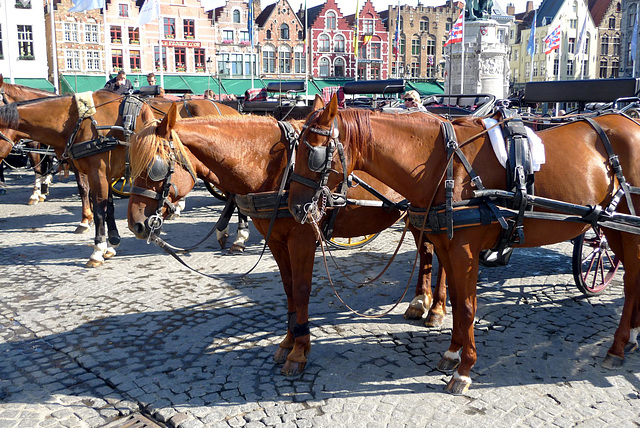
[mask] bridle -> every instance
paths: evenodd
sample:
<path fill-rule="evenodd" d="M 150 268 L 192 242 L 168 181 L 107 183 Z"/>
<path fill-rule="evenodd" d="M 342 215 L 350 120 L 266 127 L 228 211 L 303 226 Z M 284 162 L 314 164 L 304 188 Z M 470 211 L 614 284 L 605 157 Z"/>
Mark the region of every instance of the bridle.
<path fill-rule="evenodd" d="M 6 105 L 10 104 L 6 96 L 4 85 L 3 86 L 0 90 L 1 100 L 3 106 Z M 11 144 L 11 145 L 13 149 L 14 143 L 14 142 L 2 132 L 0 130 L 0 139 L 5 141 Z"/>
<path fill-rule="evenodd" d="M 300 221 L 304 223 L 310 220 L 317 224 L 325 213 L 327 207 L 340 207 L 346 205 L 346 194 L 349 186 L 347 168 L 343 144 L 339 141 L 339 131 L 337 117 L 333 121 L 329 130 L 307 124 L 322 112 L 321 109 L 316 116 L 311 118 L 302 127 L 301 141 L 309 148 L 308 168 L 312 171 L 320 174 L 320 180 L 314 181 L 292 172 L 290 181 L 295 181 L 316 190 L 310 202 L 304 205 L 304 218 Z M 332 168 L 334 153 L 336 149 L 342 166 L 343 178 L 340 188 L 340 193 L 332 193 L 327 184 L 331 173 L 339 174 L 339 171 Z M 307 140 L 308 133 L 312 133 L 326 137 L 325 143 L 317 146 L 311 145 Z"/>
<path fill-rule="evenodd" d="M 171 182 L 171 178 L 175 170 L 175 166 L 177 158 L 173 141 L 169 139 L 163 143 L 169 147 L 169 161 L 162 159 L 157 153 L 147 168 L 147 176 L 149 180 L 163 183 L 161 192 L 157 192 L 149 189 L 135 186 L 131 187 L 130 193 L 134 194 L 158 201 L 157 209 L 146 221 L 146 226 L 149 230 L 149 241 L 162 227 L 163 221 L 162 210 L 165 205 L 170 214 L 175 214 L 176 210 L 176 205 L 169 200 L 172 187 L 177 198 L 178 192 L 177 186 Z M 195 172 L 190 168 L 186 162 L 181 162 L 189 173 L 195 186 L 197 179 Z"/>

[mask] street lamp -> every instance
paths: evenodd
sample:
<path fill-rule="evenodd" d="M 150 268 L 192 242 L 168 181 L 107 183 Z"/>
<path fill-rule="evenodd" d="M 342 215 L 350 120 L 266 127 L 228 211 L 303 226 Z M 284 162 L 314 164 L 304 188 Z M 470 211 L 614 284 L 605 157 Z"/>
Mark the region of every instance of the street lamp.
<path fill-rule="evenodd" d="M 139 89 L 140 85 L 140 83 L 138 77 L 136 77 L 134 81 L 133 85 L 135 89 Z"/>
<path fill-rule="evenodd" d="M 212 65 L 212 61 L 210 57 L 208 57 L 208 58 L 206 61 L 207 72 L 209 76 L 208 83 L 208 89 L 210 89 L 211 69 Z"/>

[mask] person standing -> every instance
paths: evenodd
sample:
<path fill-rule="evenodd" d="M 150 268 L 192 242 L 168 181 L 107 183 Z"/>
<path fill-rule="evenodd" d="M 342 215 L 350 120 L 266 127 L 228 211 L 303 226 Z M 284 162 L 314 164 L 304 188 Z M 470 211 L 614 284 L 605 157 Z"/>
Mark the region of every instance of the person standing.
<path fill-rule="evenodd" d="M 147 78 L 148 85 L 156 85 L 156 78 L 154 73 L 152 72 L 146 76 Z"/>
<path fill-rule="evenodd" d="M 126 77 L 126 73 L 124 70 L 120 70 L 116 76 L 108 81 L 105 85 L 103 89 L 105 89 L 115 93 L 121 95 L 125 94 L 132 90 L 132 84 Z"/>
<path fill-rule="evenodd" d="M 419 95 L 416 90 L 410 90 L 405 93 L 403 98 L 404 102 L 404 108 L 409 109 L 420 111 L 427 111 L 425 107 L 423 106 Z"/>

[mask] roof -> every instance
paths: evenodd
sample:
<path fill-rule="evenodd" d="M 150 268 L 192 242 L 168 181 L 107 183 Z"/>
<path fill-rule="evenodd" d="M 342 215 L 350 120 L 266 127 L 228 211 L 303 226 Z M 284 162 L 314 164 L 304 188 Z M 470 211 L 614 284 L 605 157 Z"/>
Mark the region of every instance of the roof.
<path fill-rule="evenodd" d="M 547 25 L 554 19 L 563 5 L 564 1 L 552 0 L 544 0 L 540 6 L 537 11 L 537 18 L 536 27 Z"/>
<path fill-rule="evenodd" d="M 255 20 L 256 25 L 260 27 L 264 27 L 264 25 L 271 14 L 276 4 L 277 3 L 273 3 L 264 8 L 260 14 Z"/>
<path fill-rule="evenodd" d="M 309 8 L 308 9 L 308 14 L 307 23 L 310 29 L 311 28 L 312 28 L 315 21 L 320 13 L 323 9 L 325 5 L 325 3 Z M 301 22 L 304 22 L 304 10 L 300 17 Z"/>
<path fill-rule="evenodd" d="M 589 0 L 588 7 L 592 17 L 596 26 L 596 27 L 600 27 L 603 19 L 613 0 Z"/>

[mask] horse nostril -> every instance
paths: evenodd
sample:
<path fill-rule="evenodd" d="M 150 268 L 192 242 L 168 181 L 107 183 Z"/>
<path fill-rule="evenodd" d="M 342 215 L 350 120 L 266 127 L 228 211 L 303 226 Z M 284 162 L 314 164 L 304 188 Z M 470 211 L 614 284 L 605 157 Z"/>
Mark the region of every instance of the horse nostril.
<path fill-rule="evenodd" d="M 301 215 L 302 209 L 301 211 L 301 206 L 298 204 L 292 204 L 291 206 L 291 210 L 290 210 L 294 218 L 297 222 L 301 222 L 302 217 Z"/>
<path fill-rule="evenodd" d="M 133 230 L 135 235 L 140 238 L 146 238 L 146 228 L 144 224 L 145 223 L 137 222 L 134 225 L 134 230 Z"/>

